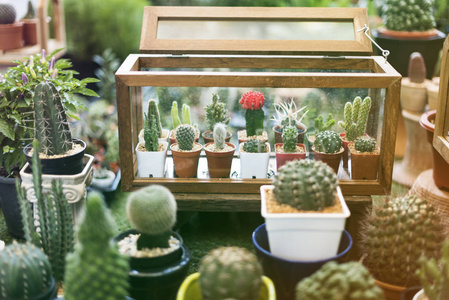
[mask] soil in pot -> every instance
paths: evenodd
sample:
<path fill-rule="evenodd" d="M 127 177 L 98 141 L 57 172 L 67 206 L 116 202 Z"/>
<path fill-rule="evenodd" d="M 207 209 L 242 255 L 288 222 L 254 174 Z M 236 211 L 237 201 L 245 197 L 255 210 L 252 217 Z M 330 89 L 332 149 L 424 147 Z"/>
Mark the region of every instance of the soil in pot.
<path fill-rule="evenodd" d="M 198 164 L 200 155 L 202 148 L 201 144 L 195 142 L 195 148 L 191 151 L 180 151 L 177 143 L 170 145 L 172 153 L 174 164 L 175 172 L 177 177 L 186 178 L 195 178 L 197 175 Z"/>
<path fill-rule="evenodd" d="M 236 147 L 232 144 L 227 142 L 225 147 L 221 150 L 217 150 L 213 142 L 205 145 L 204 147 L 206 154 L 208 166 L 209 174 L 210 178 L 229 178 L 234 153 Z"/>
<path fill-rule="evenodd" d="M 246 130 L 241 130 L 237 132 L 238 138 L 238 142 L 239 144 L 244 142 L 248 141 L 249 138 L 256 138 L 264 140 L 266 143 L 268 140 L 268 135 L 266 131 L 263 131 L 261 135 L 250 137 L 247 136 Z"/>
<path fill-rule="evenodd" d="M 211 130 L 207 130 L 202 133 L 202 136 L 204 140 L 204 144 L 208 144 L 209 143 L 214 142 L 213 136 L 213 132 Z M 227 132 L 226 135 L 225 142 L 230 142 L 232 135 L 230 132 Z"/>
<path fill-rule="evenodd" d="M 304 144 L 298 143 L 295 152 L 289 153 L 284 152 L 283 145 L 282 143 L 276 143 L 275 145 L 277 170 L 287 162 L 289 161 L 305 159 L 306 155 L 305 146 Z"/>

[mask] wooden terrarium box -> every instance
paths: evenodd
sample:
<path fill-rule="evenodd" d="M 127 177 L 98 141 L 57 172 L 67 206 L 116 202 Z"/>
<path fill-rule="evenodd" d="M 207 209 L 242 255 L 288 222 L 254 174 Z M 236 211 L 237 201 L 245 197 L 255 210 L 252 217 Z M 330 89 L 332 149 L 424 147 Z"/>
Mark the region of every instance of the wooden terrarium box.
<path fill-rule="evenodd" d="M 140 49 L 141 54 L 130 54 L 116 74 L 119 128 L 120 157 L 122 172 L 122 191 L 129 191 L 151 184 L 165 185 L 179 198 L 200 200 L 198 207 L 211 203 L 245 210 L 247 199 L 257 199 L 255 210 L 260 208 L 260 185 L 271 184 L 271 178 L 276 172 L 273 126 L 274 103 L 294 101 L 298 108 L 305 106 L 308 112 L 302 121 L 308 128 L 309 133 L 313 133 L 313 120 L 319 115 L 325 117 L 331 112 L 337 122 L 342 120 L 345 103 L 357 97 L 371 97 L 372 103 L 365 133 L 376 139 L 380 152 L 377 178 L 370 180 L 352 180 L 349 167 L 341 165 L 338 175 L 344 195 L 389 194 L 391 187 L 401 77 L 383 57 L 373 56 L 371 42 L 362 29 L 368 22 L 367 10 L 359 8 L 292 8 L 194 7 L 145 7 Z M 230 142 L 237 146 L 229 178 L 210 178 L 203 149 L 196 176 L 189 178 L 178 178 L 174 174 L 170 148 L 167 155 L 166 171 L 163 178 L 139 177 L 135 150 L 144 121 L 143 117 L 148 99 L 157 99 L 163 127 L 172 129 L 170 110 L 173 101 L 190 104 L 192 119 L 202 133 L 206 128 L 204 107 L 211 102 L 213 92 L 219 94 L 221 101 L 226 103 L 231 120 L 228 126 L 233 135 Z M 245 128 L 244 112 L 239 103 L 240 97 L 249 90 L 263 92 L 265 99 L 265 125 L 271 150 L 266 179 L 241 179 L 237 130 Z M 336 124 L 331 129 L 339 133 L 345 130 Z"/>

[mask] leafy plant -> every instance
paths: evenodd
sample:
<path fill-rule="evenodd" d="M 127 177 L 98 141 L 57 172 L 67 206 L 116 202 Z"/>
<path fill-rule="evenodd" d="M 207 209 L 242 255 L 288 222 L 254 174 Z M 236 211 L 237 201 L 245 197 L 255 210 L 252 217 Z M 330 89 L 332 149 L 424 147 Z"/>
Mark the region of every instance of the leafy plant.
<path fill-rule="evenodd" d="M 99 81 L 97 84 L 99 91 L 98 93 L 101 98 L 105 100 L 110 104 L 115 105 L 116 101 L 115 75 L 115 73 L 120 65 L 120 60 L 116 56 L 112 49 L 108 48 L 100 55 L 95 55 L 92 60 L 97 63 L 101 67 L 94 72 Z"/>

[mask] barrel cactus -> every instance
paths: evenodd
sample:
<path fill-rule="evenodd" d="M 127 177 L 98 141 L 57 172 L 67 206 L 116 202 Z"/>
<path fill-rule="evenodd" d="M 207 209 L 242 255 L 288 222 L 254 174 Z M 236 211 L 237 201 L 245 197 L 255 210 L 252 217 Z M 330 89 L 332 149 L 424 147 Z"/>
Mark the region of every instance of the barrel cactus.
<path fill-rule="evenodd" d="M 297 143 L 298 132 L 295 126 L 294 126 L 289 125 L 285 126 L 282 134 L 283 144 L 283 148 L 285 152 L 295 152 Z"/>
<path fill-rule="evenodd" d="M 245 300 L 257 300 L 262 283 L 262 269 L 254 254 L 243 248 L 235 247 L 221 247 L 213 250 L 205 256 L 201 263 L 200 270 L 199 285 L 204 300 L 222 300 L 226 299 Z"/>
<path fill-rule="evenodd" d="M 315 151 L 330 154 L 332 154 L 340 152 L 342 147 L 342 140 L 338 133 L 337 133 L 333 131 L 322 131 L 317 133 L 315 137 L 314 148 Z"/>
<path fill-rule="evenodd" d="M 261 139 L 253 138 L 254 139 L 249 139 L 248 141 L 243 143 L 243 149 L 245 152 L 254 153 L 262 153 L 267 152 L 268 148 L 267 143 Z"/>
<path fill-rule="evenodd" d="M 195 140 L 195 129 L 192 125 L 184 124 L 177 127 L 176 132 L 176 140 L 178 144 L 180 150 L 186 151 L 190 151 L 193 149 Z"/>
<path fill-rule="evenodd" d="M 344 107 L 344 122 L 339 120 L 338 125 L 345 130 L 346 138 L 349 141 L 354 141 L 357 137 L 362 136 L 365 132 L 369 114 L 371 107 L 372 101 L 370 97 L 365 97 L 362 102 L 362 98 L 358 96 L 351 102 L 347 102 Z"/>
<path fill-rule="evenodd" d="M 382 8 L 383 11 L 382 18 L 386 28 L 390 30 L 399 31 L 426 31 L 435 28 L 436 24 L 433 12 L 434 0 L 386 0 Z"/>
<path fill-rule="evenodd" d="M 312 275 L 300 281 L 296 287 L 296 300 L 314 300 L 337 299 L 354 300 L 382 300 L 384 297 L 382 290 L 377 286 L 374 280 L 366 268 L 360 262 L 351 262 L 340 264 L 333 261 L 327 263 L 319 270 Z"/>
<path fill-rule="evenodd" d="M 326 207 L 331 206 L 335 203 L 335 199 L 338 182 L 337 177 L 332 168 L 320 161 L 308 160 L 295 160 L 288 162 L 280 168 L 274 178 L 273 184 L 274 188 L 273 192 L 276 200 L 280 203 L 289 205 L 300 210 L 308 210 L 321 211 Z"/>
<path fill-rule="evenodd" d="M 376 279 L 390 284 L 408 287 L 420 284 L 419 277 L 416 272 L 420 268 L 419 259 L 422 255 L 429 259 L 440 257 L 442 243 L 444 238 L 442 225 L 440 223 L 440 219 L 434 208 L 426 201 L 414 195 L 409 195 L 388 200 L 381 205 L 373 207 L 373 211 L 367 220 L 362 240 L 362 247 L 365 257 L 364 263 Z"/>
<path fill-rule="evenodd" d="M 218 94 L 212 94 L 212 101 L 204 108 L 206 112 L 206 119 L 210 130 L 213 130 L 215 124 L 220 123 L 222 123 L 226 125 L 229 123 L 230 119 L 227 115 L 228 111 L 225 103 L 221 102 L 220 101 Z"/>
<path fill-rule="evenodd" d="M 216 149 L 220 150 L 224 149 L 226 136 L 227 132 L 226 127 L 226 125 L 222 123 L 217 123 L 213 128 L 213 134 L 214 142 Z"/>
<path fill-rule="evenodd" d="M 357 138 L 354 145 L 355 150 L 361 152 L 373 152 L 376 148 L 376 140 L 373 138 L 367 136 L 363 136 Z"/>
<path fill-rule="evenodd" d="M 144 248 L 152 249 L 157 247 L 164 248 L 168 248 L 172 228 L 176 221 L 176 214 L 177 206 L 175 198 L 168 188 L 158 185 L 152 185 L 131 193 L 128 200 L 126 208 L 127 216 L 132 226 L 140 232 L 141 234 L 137 241 L 137 248 L 140 250 Z"/>
<path fill-rule="evenodd" d="M 13 5 L 7 2 L 3 1 L 1 1 L 0 4 L 0 24 L 11 24 L 15 22 L 17 14 L 15 9 Z"/>

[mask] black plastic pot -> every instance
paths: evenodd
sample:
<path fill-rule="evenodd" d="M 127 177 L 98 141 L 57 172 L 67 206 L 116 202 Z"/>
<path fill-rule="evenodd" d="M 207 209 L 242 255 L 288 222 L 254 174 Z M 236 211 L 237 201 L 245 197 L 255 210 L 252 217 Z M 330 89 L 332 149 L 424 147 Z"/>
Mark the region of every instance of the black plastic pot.
<path fill-rule="evenodd" d="M 171 234 L 182 242 L 179 250 L 163 256 L 151 258 L 137 258 L 131 257 L 130 262 L 131 270 L 129 274 L 130 287 L 129 290 L 129 296 L 137 300 L 175 300 L 179 287 L 187 275 L 190 258 L 190 253 L 185 245 L 183 244 L 181 236 L 175 232 Z M 140 233 L 137 230 L 131 229 L 120 234 L 113 239 L 117 242 L 130 234 Z"/>
<path fill-rule="evenodd" d="M 78 174 L 82 172 L 84 167 L 83 160 L 84 155 L 86 146 L 85 142 L 79 139 L 73 139 L 73 143 L 82 145 L 83 150 L 70 156 L 66 156 L 58 158 L 46 159 L 41 159 L 42 171 L 43 174 L 60 175 L 73 175 Z M 32 148 L 32 144 L 28 144 L 23 151 L 27 158 L 28 163 L 31 165 L 32 163 L 32 157 L 28 153 Z"/>
<path fill-rule="evenodd" d="M 8 178 L 0 176 L 0 203 L 7 227 L 10 234 L 15 238 L 21 239 L 24 236 L 22 219 L 21 218 L 20 207 L 17 196 L 16 185 L 16 178 Z M 30 207 L 31 210 L 31 204 Z"/>

